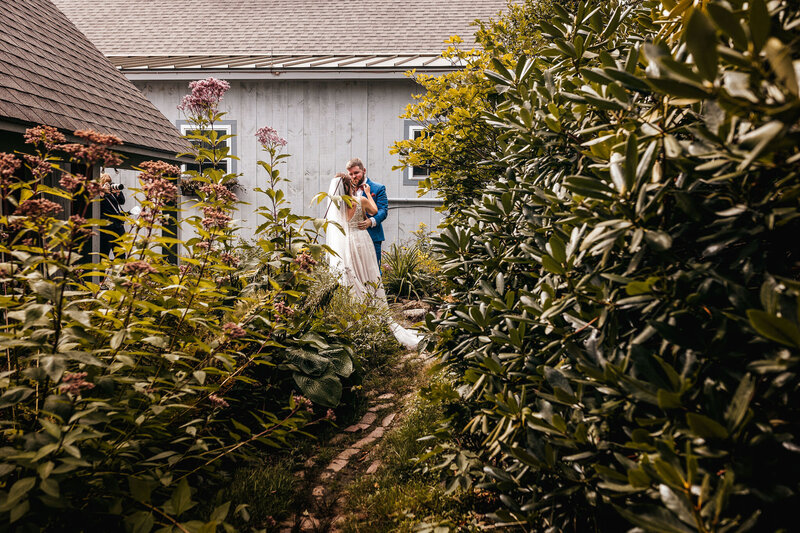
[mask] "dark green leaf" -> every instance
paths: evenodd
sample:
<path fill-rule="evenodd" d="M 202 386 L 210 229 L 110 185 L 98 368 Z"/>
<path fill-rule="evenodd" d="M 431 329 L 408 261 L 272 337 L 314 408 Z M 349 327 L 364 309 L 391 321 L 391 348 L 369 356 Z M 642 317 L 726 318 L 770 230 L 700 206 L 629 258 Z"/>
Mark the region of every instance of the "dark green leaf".
<path fill-rule="evenodd" d="M 692 431 L 698 436 L 703 438 L 722 439 L 727 438 L 728 433 L 724 426 L 706 416 L 694 413 L 687 413 L 686 418 L 688 424 Z"/>
<path fill-rule="evenodd" d="M 715 79 L 717 74 L 717 64 L 718 60 L 717 51 L 717 38 L 715 29 L 703 12 L 699 9 L 693 9 L 689 16 L 685 31 L 685 37 L 687 46 L 693 57 L 696 65 L 701 75 L 707 80 L 711 81 Z"/>
<path fill-rule="evenodd" d="M 761 336 L 785 345 L 796 347 L 800 347 L 800 330 L 797 325 L 786 319 L 755 309 L 748 309 L 747 314 L 751 325 Z"/>
<path fill-rule="evenodd" d="M 751 38 L 755 53 L 760 52 L 765 43 L 769 35 L 771 22 L 769 13 L 764 0 L 749 0 L 749 23 Z"/>

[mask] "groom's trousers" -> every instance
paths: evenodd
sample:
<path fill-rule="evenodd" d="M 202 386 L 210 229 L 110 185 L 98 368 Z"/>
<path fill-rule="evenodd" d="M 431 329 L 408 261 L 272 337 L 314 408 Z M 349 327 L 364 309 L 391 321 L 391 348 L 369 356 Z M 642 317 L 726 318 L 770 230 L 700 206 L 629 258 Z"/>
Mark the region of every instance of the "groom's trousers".
<path fill-rule="evenodd" d="M 381 253 L 382 242 L 384 241 L 373 241 L 376 253 L 377 261 L 379 269 L 379 271 L 382 275 L 381 265 L 382 251 Z"/>

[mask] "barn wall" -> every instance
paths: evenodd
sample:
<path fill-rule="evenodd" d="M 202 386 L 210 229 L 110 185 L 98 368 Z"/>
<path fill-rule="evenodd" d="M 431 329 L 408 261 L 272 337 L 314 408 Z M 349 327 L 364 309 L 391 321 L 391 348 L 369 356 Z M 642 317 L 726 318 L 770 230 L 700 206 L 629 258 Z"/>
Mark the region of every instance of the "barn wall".
<path fill-rule="evenodd" d="M 294 209 L 303 214 L 318 216 L 323 214 L 324 204 L 311 205 L 312 198 L 320 191 L 326 191 L 334 173 L 345 170 L 345 163 L 352 157 L 360 157 L 365 163 L 369 178 L 386 185 L 390 203 L 390 215 L 383 224 L 387 239 L 384 248 L 390 243 L 403 241 L 422 222 L 432 228 L 439 224 L 440 216 L 431 205 L 408 205 L 417 199 L 415 186 L 404 185 L 402 170 L 391 170 L 398 162 L 397 157 L 389 154 L 389 146 L 404 135 L 404 121 L 398 117 L 420 88 L 412 80 L 283 80 L 233 81 L 222 102 L 221 110 L 227 112 L 225 119 L 235 121 L 237 170 L 245 190 L 237 194 L 248 204 L 240 207 L 241 237 L 251 238 L 260 221 L 255 213 L 257 207 L 264 205 L 266 198 L 252 189 L 266 186 L 265 172 L 256 163 L 257 159 L 267 157 L 255 139 L 255 131 L 262 126 L 271 126 L 288 141 L 286 152 L 292 155 L 281 168 L 281 174 L 289 179 L 285 192 Z M 187 82 L 173 81 L 134 82 L 152 102 L 175 124 L 184 118 L 176 106 L 188 91 Z M 118 178 L 129 186 L 136 186 L 133 175 L 122 172 Z"/>

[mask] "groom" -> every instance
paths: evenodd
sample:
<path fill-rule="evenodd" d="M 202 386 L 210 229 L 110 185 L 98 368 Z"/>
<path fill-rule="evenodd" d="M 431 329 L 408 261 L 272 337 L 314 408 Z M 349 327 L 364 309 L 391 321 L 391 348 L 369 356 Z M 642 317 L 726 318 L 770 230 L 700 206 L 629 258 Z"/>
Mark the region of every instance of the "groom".
<path fill-rule="evenodd" d="M 381 264 L 381 247 L 382 243 L 385 239 L 382 223 L 386 218 L 388 214 L 388 202 L 385 186 L 374 182 L 366 177 L 366 169 L 362 161 L 358 158 L 354 158 L 347 162 L 346 168 L 348 172 L 352 183 L 357 186 L 361 186 L 366 182 L 369 186 L 371 195 L 376 203 L 378 210 L 376 214 L 359 223 L 359 229 L 367 229 L 375 248 L 379 269 Z"/>

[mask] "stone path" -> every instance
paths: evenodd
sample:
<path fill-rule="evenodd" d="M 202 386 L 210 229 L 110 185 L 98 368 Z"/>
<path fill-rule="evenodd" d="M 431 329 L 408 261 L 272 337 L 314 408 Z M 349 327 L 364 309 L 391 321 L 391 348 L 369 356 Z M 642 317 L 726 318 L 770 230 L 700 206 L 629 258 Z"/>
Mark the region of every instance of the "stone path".
<path fill-rule="evenodd" d="M 379 469 L 381 462 L 373 457 L 372 450 L 379 441 L 398 419 L 401 406 L 399 400 L 394 393 L 388 392 L 369 398 L 370 405 L 359 421 L 347 427 L 327 442 L 331 445 L 340 445 L 343 449 L 323 468 L 312 478 L 307 480 L 309 486 L 313 486 L 307 507 L 280 525 L 280 531 L 287 533 L 297 532 L 336 533 L 346 518 L 339 513 L 344 503 L 338 494 L 341 488 L 358 475 L 372 475 Z M 305 464 L 308 472 L 318 463 L 319 457 L 311 457 Z M 406 356 L 407 360 L 418 359 L 419 355 L 414 352 Z M 304 478 L 306 471 L 297 473 Z"/>
<path fill-rule="evenodd" d="M 307 495 L 305 508 L 297 510 L 296 514 L 278 526 L 281 533 L 338 533 L 346 518 L 343 514 L 345 487 L 358 476 L 373 475 L 381 466 L 380 460 L 374 457 L 373 450 L 389 429 L 399 421 L 404 403 L 412 394 L 399 397 L 393 392 L 368 391 L 365 395 L 368 399 L 368 409 L 359 421 L 345 428 L 325 443 L 325 450 L 336 449 L 338 453 L 332 460 L 323 461 L 321 457 L 325 452 L 307 460 L 302 471 L 296 474 L 305 481 Z M 431 359 L 427 353 L 407 352 L 394 369 L 399 371 L 408 363 L 428 363 Z M 397 314 L 417 311 L 411 308 L 413 304 L 396 310 Z"/>

